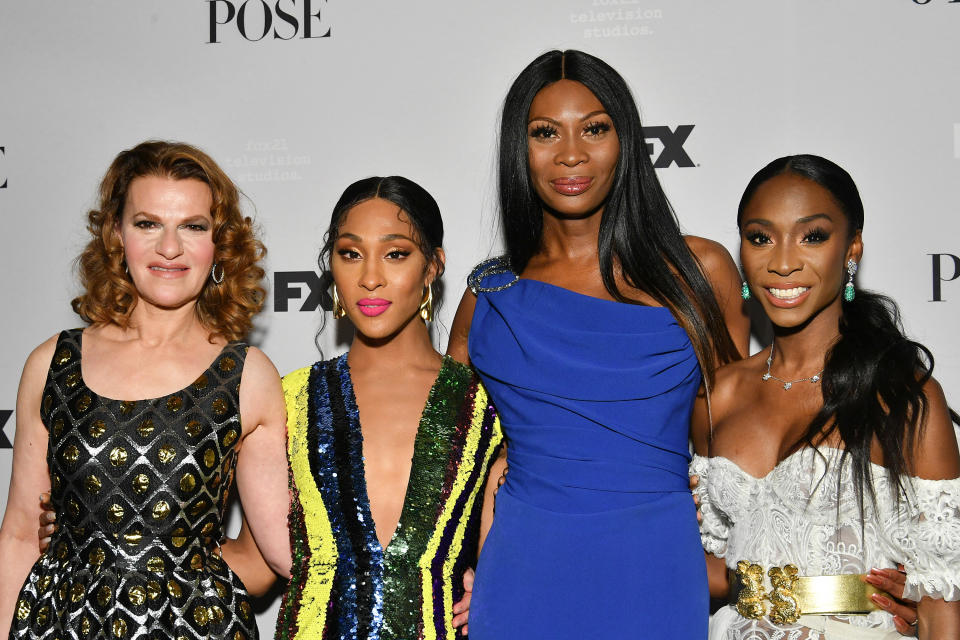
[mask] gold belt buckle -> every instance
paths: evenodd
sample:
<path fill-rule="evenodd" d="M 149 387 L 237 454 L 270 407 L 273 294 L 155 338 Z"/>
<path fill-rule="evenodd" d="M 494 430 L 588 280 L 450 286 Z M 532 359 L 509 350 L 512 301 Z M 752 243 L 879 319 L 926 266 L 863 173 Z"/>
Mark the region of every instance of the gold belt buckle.
<path fill-rule="evenodd" d="M 848 574 L 828 576 L 799 576 L 797 566 L 790 564 L 772 567 L 767 571 L 759 564 L 740 560 L 731 581 L 731 599 L 736 596 L 734 607 L 742 617 L 758 620 L 766 615 L 772 622 L 779 624 L 795 623 L 803 614 L 835 615 L 840 614 L 864 614 L 880 609 L 869 597 L 874 593 L 889 597 L 885 592 L 863 582 L 859 574 Z M 771 589 L 767 591 L 764 581 L 764 574 L 770 579 Z M 767 601 L 771 607 L 767 613 Z"/>
<path fill-rule="evenodd" d="M 768 594 L 764 584 L 764 568 L 758 564 L 740 560 L 737 566 L 737 574 L 741 587 L 737 596 L 736 609 L 741 616 L 751 619 L 760 619 L 767 613 L 765 601 L 770 601 L 771 609 L 768 616 L 771 621 L 780 624 L 786 624 L 796 622 L 802 614 L 799 604 L 792 591 L 798 579 L 798 568 L 790 563 L 782 567 L 772 567 L 767 573 L 773 587 Z"/>

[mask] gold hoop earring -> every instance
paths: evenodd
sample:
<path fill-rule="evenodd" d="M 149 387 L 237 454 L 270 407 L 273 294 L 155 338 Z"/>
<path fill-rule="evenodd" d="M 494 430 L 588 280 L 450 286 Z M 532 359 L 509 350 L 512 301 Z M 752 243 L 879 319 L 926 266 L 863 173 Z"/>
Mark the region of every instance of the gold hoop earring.
<path fill-rule="evenodd" d="M 345 310 L 340 301 L 336 285 L 333 285 L 331 289 L 331 295 L 333 303 L 332 306 L 332 314 L 334 319 L 342 319 L 346 314 Z"/>
<path fill-rule="evenodd" d="M 427 285 L 427 291 L 419 307 L 419 316 L 426 322 L 431 322 L 433 319 L 433 306 L 432 285 Z"/>

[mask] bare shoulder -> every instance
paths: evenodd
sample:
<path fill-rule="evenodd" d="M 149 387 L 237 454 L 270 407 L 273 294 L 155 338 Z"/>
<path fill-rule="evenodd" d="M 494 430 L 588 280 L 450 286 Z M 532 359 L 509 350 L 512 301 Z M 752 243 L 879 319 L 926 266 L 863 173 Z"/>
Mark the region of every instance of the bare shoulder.
<path fill-rule="evenodd" d="M 725 306 L 726 301 L 734 296 L 731 292 L 740 288 L 740 275 L 735 262 L 730 254 L 722 244 L 712 240 L 695 236 L 684 236 L 688 247 L 700 263 L 704 274 L 710 282 L 721 305 Z"/>
<path fill-rule="evenodd" d="M 450 332 L 447 354 L 461 363 L 469 364 L 469 355 L 468 340 L 473 316 L 477 301 L 477 296 L 468 286 L 464 292 L 456 312 Z"/>
<path fill-rule="evenodd" d="M 248 348 L 244 366 L 244 374 L 250 373 L 256 376 L 265 376 L 279 379 L 279 373 L 275 366 L 266 354 L 261 350 L 253 345 Z"/>
<path fill-rule="evenodd" d="M 688 246 L 699 262 L 705 276 L 709 281 L 722 312 L 725 325 L 734 344 L 741 355 L 746 354 L 749 348 L 749 339 L 750 323 L 746 307 L 740 295 L 741 283 L 741 276 L 736 264 L 728 251 L 722 244 L 705 238 L 694 236 L 684 236 Z"/>
<path fill-rule="evenodd" d="M 17 424 L 30 424 L 41 425 L 40 414 L 41 398 L 58 340 L 59 335 L 54 335 L 34 349 L 28 356 L 24 365 L 17 394 L 16 406 L 17 418 Z"/>
<path fill-rule="evenodd" d="M 34 382 L 42 386 L 46 378 L 48 370 L 51 364 L 59 337 L 58 333 L 42 343 L 33 350 L 28 356 L 23 369 L 22 384 Z"/>
<path fill-rule="evenodd" d="M 262 424 L 273 423 L 278 413 L 283 414 L 283 396 L 279 374 L 272 362 L 260 349 L 252 346 L 248 349 L 240 386 L 240 404 L 245 433 L 248 426 L 254 428 Z"/>
<path fill-rule="evenodd" d="M 688 247 L 701 263 L 705 271 L 708 275 L 718 269 L 726 269 L 732 267 L 735 271 L 735 264 L 731 255 L 727 249 L 720 243 L 703 237 L 688 235 L 684 239 Z"/>
<path fill-rule="evenodd" d="M 764 358 L 760 353 L 749 358 L 732 362 L 719 368 L 715 373 L 708 406 L 705 395 L 701 393 L 694 407 L 692 422 L 692 433 L 695 451 L 701 455 L 707 455 L 713 451 L 714 445 L 721 433 L 726 437 L 733 435 L 736 439 L 736 417 L 750 401 L 763 370 Z"/>
<path fill-rule="evenodd" d="M 916 445 L 913 464 L 915 475 L 929 479 L 951 479 L 960 476 L 960 454 L 956 436 L 946 399 L 942 387 L 936 379 L 932 378 L 924 384 L 924 393 L 927 403 L 927 410 L 919 441 Z"/>
<path fill-rule="evenodd" d="M 716 420 L 721 420 L 732 410 L 742 404 L 744 394 L 750 387 L 750 381 L 758 379 L 761 373 L 758 367 L 763 361 L 764 357 L 761 352 L 751 357 L 729 363 L 719 368 L 716 373 L 711 398 L 713 415 Z"/>

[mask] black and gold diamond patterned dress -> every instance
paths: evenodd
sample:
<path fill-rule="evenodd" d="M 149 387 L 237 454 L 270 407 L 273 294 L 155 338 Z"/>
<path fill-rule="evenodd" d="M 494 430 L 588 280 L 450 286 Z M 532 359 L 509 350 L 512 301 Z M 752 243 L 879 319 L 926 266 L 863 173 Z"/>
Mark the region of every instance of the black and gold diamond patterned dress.
<path fill-rule="evenodd" d="M 242 583 L 212 552 L 220 538 L 223 510 L 232 483 L 240 429 L 238 391 L 247 345 L 230 342 L 198 380 L 179 392 L 151 400 L 123 401 L 100 397 L 87 387 L 81 375 L 81 329 L 61 333 L 43 394 L 41 416 L 49 434 L 47 462 L 51 476 L 53 504 L 60 523 L 47 553 L 35 564 L 20 593 L 9 638 L 78 639 L 202 639 L 240 640 L 257 637 L 255 620 Z"/>

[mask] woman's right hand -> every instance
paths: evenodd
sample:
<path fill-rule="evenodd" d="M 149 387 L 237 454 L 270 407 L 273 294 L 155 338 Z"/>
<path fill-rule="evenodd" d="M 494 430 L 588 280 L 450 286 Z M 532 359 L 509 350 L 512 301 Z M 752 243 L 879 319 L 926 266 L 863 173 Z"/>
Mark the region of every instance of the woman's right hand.
<path fill-rule="evenodd" d="M 905 636 L 915 636 L 917 632 L 917 622 L 918 618 L 917 603 L 903 599 L 903 594 L 906 576 L 901 565 L 896 569 L 871 569 L 869 573 L 864 576 L 863 580 L 887 593 L 892 597 L 888 598 L 875 593 L 869 597 L 881 608 L 894 616 L 893 621 L 898 632 Z"/>
<path fill-rule="evenodd" d="M 39 549 L 41 553 L 46 552 L 50 545 L 52 535 L 56 529 L 56 513 L 53 508 L 51 501 L 51 496 L 49 492 L 43 492 L 40 497 L 40 502 L 42 509 L 39 518 L 39 526 L 38 530 L 39 544 Z"/>
<path fill-rule="evenodd" d="M 699 484 L 700 479 L 699 475 L 694 474 L 689 476 L 689 487 L 692 493 L 693 501 L 695 505 L 698 524 L 702 524 L 703 516 L 700 510 L 701 500 L 695 491 Z"/>

